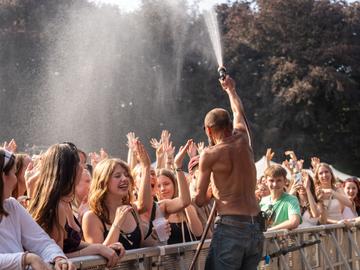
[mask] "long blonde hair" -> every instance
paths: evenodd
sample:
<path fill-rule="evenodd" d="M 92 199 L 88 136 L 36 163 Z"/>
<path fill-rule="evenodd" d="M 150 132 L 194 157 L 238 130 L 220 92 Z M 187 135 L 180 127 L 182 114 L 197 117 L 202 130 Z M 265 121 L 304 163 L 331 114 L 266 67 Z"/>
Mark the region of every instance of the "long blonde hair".
<path fill-rule="evenodd" d="M 106 195 L 108 191 L 108 184 L 111 177 L 114 171 L 116 166 L 119 165 L 126 171 L 130 178 L 130 185 L 128 191 L 128 195 L 123 200 L 123 204 L 131 205 L 134 200 L 133 195 L 134 181 L 129 168 L 127 164 L 123 161 L 119 159 L 105 159 L 98 163 L 95 168 L 93 173 L 93 177 L 90 188 L 89 204 L 89 208 L 102 220 L 108 224 L 111 224 L 109 216 L 109 209 L 105 201 Z"/>
<path fill-rule="evenodd" d="M 332 189 L 336 189 L 335 187 L 336 179 L 331 168 L 329 164 L 321 162 L 316 168 L 314 174 L 314 182 L 317 187 L 321 187 L 321 185 L 318 173 L 319 173 L 320 167 L 324 167 L 328 169 L 331 175 L 331 185 Z"/>

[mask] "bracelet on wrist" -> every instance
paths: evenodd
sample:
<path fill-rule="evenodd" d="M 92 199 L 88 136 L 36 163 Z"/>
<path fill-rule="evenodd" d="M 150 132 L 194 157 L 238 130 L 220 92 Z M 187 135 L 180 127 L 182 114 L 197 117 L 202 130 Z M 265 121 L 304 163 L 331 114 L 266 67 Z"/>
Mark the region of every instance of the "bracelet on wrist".
<path fill-rule="evenodd" d="M 117 224 L 114 224 L 113 222 L 112 226 L 120 230 L 121 230 L 121 226 Z"/>
<path fill-rule="evenodd" d="M 21 266 L 23 270 L 24 270 L 26 269 L 28 264 L 26 262 L 26 258 L 29 252 L 30 251 L 25 251 L 22 256 L 21 259 Z"/>
<path fill-rule="evenodd" d="M 178 172 L 182 172 L 183 170 L 183 168 L 181 167 L 175 167 L 175 171 Z"/>

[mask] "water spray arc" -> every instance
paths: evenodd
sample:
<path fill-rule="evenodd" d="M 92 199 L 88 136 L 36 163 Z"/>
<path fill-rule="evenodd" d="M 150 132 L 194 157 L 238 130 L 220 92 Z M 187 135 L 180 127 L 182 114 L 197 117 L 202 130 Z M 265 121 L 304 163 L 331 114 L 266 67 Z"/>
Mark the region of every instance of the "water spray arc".
<path fill-rule="evenodd" d="M 217 18 L 215 10 L 212 8 L 211 10 L 204 13 L 205 22 L 209 33 L 210 38 L 215 54 L 218 66 L 219 66 L 218 71 L 220 80 L 224 80 L 227 73 L 226 69 L 223 64 L 222 51 L 220 35 Z M 190 265 L 189 270 L 193 270 L 195 266 L 197 260 L 211 224 L 215 215 L 216 211 L 216 203 L 214 203 L 207 221 L 202 235 L 200 241 L 198 245 L 192 261 Z"/>

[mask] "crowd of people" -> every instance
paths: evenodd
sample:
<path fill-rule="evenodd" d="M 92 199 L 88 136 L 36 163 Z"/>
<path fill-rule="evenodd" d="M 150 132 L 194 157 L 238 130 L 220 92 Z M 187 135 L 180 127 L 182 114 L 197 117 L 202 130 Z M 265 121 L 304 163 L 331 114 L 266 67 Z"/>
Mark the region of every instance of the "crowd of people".
<path fill-rule="evenodd" d="M 282 164 L 270 165 L 274 153 L 269 148 L 266 154 L 267 166 L 262 177 L 260 178 L 255 192 L 261 208 L 266 214 L 268 221 L 268 230 L 289 229 L 293 229 L 299 227 L 313 226 L 323 224 L 332 224 L 341 223 L 350 224 L 354 222 L 360 221 L 360 185 L 359 180 L 355 177 L 341 180 L 336 178 L 329 164 L 322 162 L 316 157 L 311 158 L 311 169 L 303 169 L 304 160 L 298 160 L 293 151 L 286 151 L 285 154 L 289 156 L 289 160 L 285 160 Z"/>
<path fill-rule="evenodd" d="M 153 167 L 143 142 L 132 132 L 127 134 L 128 155 L 126 160 L 109 156 L 103 148 L 98 152 L 86 153 L 69 141 L 52 145 L 43 153 L 31 156 L 25 153 L 18 152 L 15 140 L 3 143 L 0 148 L 0 269 L 48 269 L 52 263 L 57 270 L 76 269 L 68 258 L 90 255 L 100 255 L 106 258 L 108 268 L 116 265 L 128 250 L 161 245 L 168 245 L 199 240 L 202 235 L 212 207 L 215 202 L 218 215 L 212 227 L 206 233 L 206 238 L 213 238 L 207 269 L 223 269 L 227 259 L 220 259 L 226 253 L 234 253 L 235 245 L 251 243 L 255 246 L 245 248 L 246 254 L 251 249 L 256 249 L 247 261 L 238 260 L 241 269 L 249 269 L 260 261 L 263 240 L 262 223 L 264 219 L 268 231 L 326 224 L 357 221 L 360 210 L 359 179 L 353 178 L 340 182 L 335 178 L 330 166 L 316 158 L 311 158 L 312 170 L 303 170 L 303 160 L 298 160 L 293 150 L 285 153 L 290 158 L 279 165 L 270 165 L 274 154 L 269 148 L 266 154 L 268 166 L 256 184 L 255 170 L 250 136 L 240 100 L 235 92 L 235 83 L 228 78 L 220 83 L 229 96 L 234 117 L 233 123 L 228 112 L 219 108 L 209 112 L 205 119 L 206 132 L 209 138 L 209 146 L 189 140 L 176 151 L 169 132 L 164 129 L 159 139 L 151 139 L 150 144 L 156 155 L 156 161 Z M 187 154 L 190 162 L 183 164 Z M 229 236 L 229 241 L 223 241 L 225 236 Z M 250 236 L 249 241 L 240 241 Z M 249 176 L 254 182 L 248 181 Z M 221 243 L 221 248 L 215 246 Z"/>

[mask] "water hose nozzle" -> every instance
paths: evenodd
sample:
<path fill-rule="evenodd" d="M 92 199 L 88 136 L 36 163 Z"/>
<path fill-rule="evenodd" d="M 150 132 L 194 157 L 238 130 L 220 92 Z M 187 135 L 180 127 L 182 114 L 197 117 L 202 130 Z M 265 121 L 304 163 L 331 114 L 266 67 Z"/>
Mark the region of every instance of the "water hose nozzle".
<path fill-rule="evenodd" d="M 218 72 L 221 80 L 224 80 L 226 76 L 226 68 L 224 66 L 220 66 L 218 69 Z"/>

